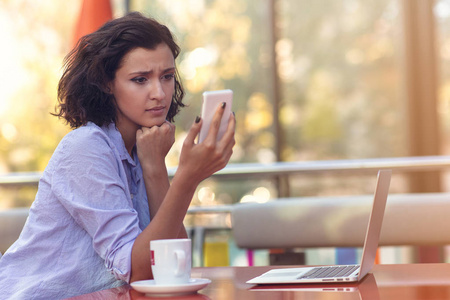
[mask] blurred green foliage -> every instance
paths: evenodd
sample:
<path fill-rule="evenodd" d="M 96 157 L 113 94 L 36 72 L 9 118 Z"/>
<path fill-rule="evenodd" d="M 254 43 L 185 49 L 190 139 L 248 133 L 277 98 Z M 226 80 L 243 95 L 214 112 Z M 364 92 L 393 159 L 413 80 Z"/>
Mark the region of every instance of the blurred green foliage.
<path fill-rule="evenodd" d="M 397 0 L 278 0 L 273 8 L 270 1 L 230 0 L 159 0 L 151 1 L 131 1 L 131 9 L 140 11 L 166 24 L 174 33 L 183 50 L 177 62 L 187 94 L 184 101 L 188 106 L 176 118 L 177 140 L 167 159 L 168 166 L 176 166 L 184 135 L 200 111 L 202 91 L 229 88 L 234 91 L 233 109 L 237 117 L 236 146 L 231 163 L 275 161 L 274 108 L 274 73 L 278 74 L 281 85 L 280 117 L 283 134 L 282 156 L 285 161 L 363 158 L 401 156 L 406 154 L 405 141 L 404 114 L 400 86 L 401 45 L 400 14 Z M 74 26 L 82 1 L 61 1 L 1 0 L 0 5 L 0 29 L 4 42 L 0 50 L 0 172 L 43 171 L 60 139 L 70 130 L 62 121 L 50 115 L 56 103 L 56 91 L 63 59 L 70 47 Z M 277 196 L 273 187 L 263 181 L 220 183 L 210 179 L 201 185 L 214 189 L 216 203 L 235 202 L 264 185 L 273 197 Z M 270 15 L 274 8 L 276 12 L 275 30 L 279 33 L 278 40 L 272 41 Z M 115 16 L 124 15 L 123 1 L 114 2 Z M 316 184 L 307 193 L 320 193 L 328 183 Z M 277 70 L 272 69 L 273 58 L 277 63 Z M 18 199 L 25 198 L 16 194 Z"/>

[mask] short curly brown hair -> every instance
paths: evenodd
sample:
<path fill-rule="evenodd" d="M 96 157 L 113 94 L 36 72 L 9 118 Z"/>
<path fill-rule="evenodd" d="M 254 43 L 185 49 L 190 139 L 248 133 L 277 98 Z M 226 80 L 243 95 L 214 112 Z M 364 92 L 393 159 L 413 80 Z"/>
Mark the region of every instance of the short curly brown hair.
<path fill-rule="evenodd" d="M 64 118 L 71 128 L 76 128 L 84 125 L 88 122 L 92 122 L 100 126 L 116 121 L 116 103 L 113 95 L 108 92 L 108 85 L 115 77 L 116 71 L 120 68 L 123 57 L 130 51 L 137 48 L 155 49 L 159 44 L 163 43 L 167 45 L 176 59 L 181 50 L 176 43 L 169 29 L 152 18 L 148 18 L 137 12 L 132 12 L 123 17 L 109 21 L 96 31 L 81 38 L 74 49 L 64 58 L 64 71 L 58 86 L 58 102 L 53 115 Z M 177 70 L 175 76 L 175 88 L 167 118 L 168 121 L 173 122 L 175 115 L 179 112 L 180 108 L 185 106 L 182 102 L 184 92 Z"/>

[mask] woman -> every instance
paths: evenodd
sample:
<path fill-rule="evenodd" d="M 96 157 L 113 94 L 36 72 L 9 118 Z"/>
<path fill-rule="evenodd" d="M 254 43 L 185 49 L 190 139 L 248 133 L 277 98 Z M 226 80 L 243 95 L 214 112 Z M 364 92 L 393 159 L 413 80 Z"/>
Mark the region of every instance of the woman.
<path fill-rule="evenodd" d="M 74 130 L 65 136 L 56 149 L 40 181 L 36 198 L 30 209 L 30 214 L 20 237 L 0 259 L 0 294 L 7 299 L 59 299 L 122 285 L 134 281 L 152 278 L 149 249 L 149 240 L 186 237 L 183 221 L 191 200 L 199 183 L 226 165 L 232 153 L 235 123 L 234 116 L 231 116 L 226 134 L 220 141 L 215 140 L 224 107 L 218 108 L 207 139 L 199 145 L 194 142 L 203 122 L 199 117 L 193 123 L 183 144 L 178 168 L 170 185 L 164 160 L 174 141 L 175 126 L 171 123 L 181 107 L 184 93 L 174 63 L 180 51 L 169 30 L 164 26 L 138 13 L 131 13 L 124 17 L 110 21 L 95 32 L 82 38 L 75 49 L 65 59 L 65 69 L 58 87 L 59 104 L 55 115 L 64 118 Z"/>

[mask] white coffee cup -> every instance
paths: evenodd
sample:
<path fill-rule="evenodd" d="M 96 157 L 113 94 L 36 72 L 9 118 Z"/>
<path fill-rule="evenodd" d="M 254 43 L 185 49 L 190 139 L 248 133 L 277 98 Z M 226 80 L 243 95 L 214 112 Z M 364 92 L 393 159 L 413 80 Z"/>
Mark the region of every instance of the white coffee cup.
<path fill-rule="evenodd" d="M 158 285 L 170 285 L 185 284 L 189 282 L 191 273 L 191 239 L 164 239 L 162 240 L 154 240 L 150 241 L 151 262 L 151 266 L 155 282 Z"/>

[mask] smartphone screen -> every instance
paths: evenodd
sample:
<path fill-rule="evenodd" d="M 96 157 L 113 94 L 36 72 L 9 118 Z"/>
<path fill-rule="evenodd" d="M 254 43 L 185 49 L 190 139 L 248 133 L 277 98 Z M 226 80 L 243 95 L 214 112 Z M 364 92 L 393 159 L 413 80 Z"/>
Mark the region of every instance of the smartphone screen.
<path fill-rule="evenodd" d="M 201 118 L 203 119 L 203 123 L 199 135 L 198 143 L 201 143 L 206 137 L 209 131 L 210 126 L 214 115 L 218 107 L 224 102 L 226 103 L 225 110 L 221 122 L 217 137 L 217 140 L 221 139 L 227 129 L 229 118 L 232 112 L 231 108 L 232 106 L 233 94 L 232 90 L 226 89 L 228 90 L 211 91 L 207 91 L 203 93 L 202 106 Z"/>

